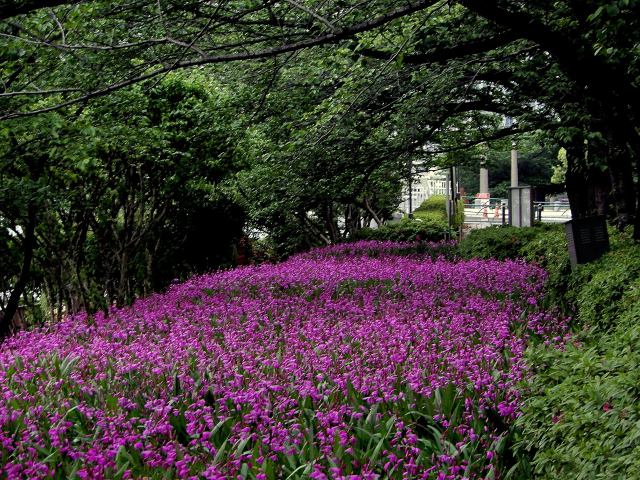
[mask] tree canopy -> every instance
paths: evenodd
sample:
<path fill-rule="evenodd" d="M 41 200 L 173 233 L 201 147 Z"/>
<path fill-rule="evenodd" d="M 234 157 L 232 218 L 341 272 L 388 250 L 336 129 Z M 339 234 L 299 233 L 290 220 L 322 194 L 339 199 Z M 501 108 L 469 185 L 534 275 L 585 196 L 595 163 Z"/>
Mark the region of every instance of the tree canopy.
<path fill-rule="evenodd" d="M 27 287 L 56 290 L 47 297 L 83 307 L 125 302 L 178 276 L 227 263 L 234 254 L 202 259 L 207 246 L 191 242 L 203 235 L 221 240 L 217 251 L 237 250 L 243 224 L 271 233 L 283 255 L 305 246 L 342 240 L 372 222 L 381 223 L 395 210 L 412 161 L 424 166 L 474 165 L 488 151 L 498 151 L 513 138 L 542 138 L 546 149 L 563 147 L 566 154 L 566 186 L 574 217 L 605 213 L 622 228 L 635 222 L 635 237 L 640 238 L 638 189 L 640 142 L 638 64 L 640 1 L 632 0 L 496 0 L 341 1 L 264 0 L 208 2 L 164 0 L 90 1 L 34 1 L 0 2 L 0 147 L 3 153 L 0 182 L 3 255 L 10 266 L 3 281 L 3 310 L 10 313 Z M 227 236 L 207 229 L 215 217 L 229 228 Z M 516 119 L 509 127 L 503 123 L 504 115 Z"/>

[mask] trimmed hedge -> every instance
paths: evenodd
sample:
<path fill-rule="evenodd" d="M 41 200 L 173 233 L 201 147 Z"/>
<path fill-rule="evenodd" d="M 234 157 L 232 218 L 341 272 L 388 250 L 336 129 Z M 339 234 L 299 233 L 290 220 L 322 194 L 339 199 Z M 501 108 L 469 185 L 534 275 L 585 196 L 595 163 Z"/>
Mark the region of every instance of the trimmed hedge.
<path fill-rule="evenodd" d="M 364 240 L 393 241 L 438 241 L 446 238 L 448 227 L 446 221 L 435 220 L 427 218 L 414 220 L 404 219 L 397 223 L 384 225 L 376 229 L 367 228 L 357 231 L 350 241 Z"/>
<path fill-rule="evenodd" d="M 427 199 L 413 212 L 414 218 L 429 221 L 442 222 L 447 229 L 448 223 L 446 205 L 447 201 L 445 195 L 433 195 Z M 459 199 L 456 204 L 457 208 L 456 216 L 452 220 L 452 228 L 455 230 L 464 223 L 464 203 Z"/>
<path fill-rule="evenodd" d="M 502 260 L 509 258 L 517 258 L 525 256 L 522 251 L 522 247 L 538 235 L 538 231 L 532 228 L 519 228 L 508 226 L 495 226 L 482 229 L 477 229 L 472 231 L 459 244 L 460 254 L 463 258 L 479 258 L 486 259 L 493 258 Z"/>
<path fill-rule="evenodd" d="M 597 330 L 610 331 L 620 327 L 630 326 L 630 312 L 637 311 L 637 307 L 640 300 L 640 246 L 618 236 L 613 238 L 612 250 L 602 258 L 592 264 L 581 267 L 573 276 L 569 292 L 576 307 L 577 317 L 581 324 Z M 640 322 L 640 315 L 635 317 L 636 322 Z"/>
<path fill-rule="evenodd" d="M 461 241 L 459 247 L 459 253 L 462 258 L 486 258 L 509 259 L 522 258 L 530 262 L 538 264 L 549 272 L 546 288 L 545 302 L 548 307 L 561 307 L 564 312 L 573 312 L 574 302 L 566 293 L 570 286 L 571 270 L 563 224 L 540 224 L 530 228 L 520 228 L 508 226 L 498 226 L 475 230 Z"/>

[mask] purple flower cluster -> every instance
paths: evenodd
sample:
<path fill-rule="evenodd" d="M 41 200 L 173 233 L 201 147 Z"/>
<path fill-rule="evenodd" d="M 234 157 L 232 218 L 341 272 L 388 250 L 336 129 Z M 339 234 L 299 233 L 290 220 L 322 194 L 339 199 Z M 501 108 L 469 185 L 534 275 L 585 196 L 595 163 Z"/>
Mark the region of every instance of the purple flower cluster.
<path fill-rule="evenodd" d="M 397 256 L 390 253 L 403 245 L 380 247 L 377 256 L 364 255 L 376 246 L 366 243 L 349 247 L 334 247 L 297 256 L 281 264 L 247 267 L 198 277 L 139 301 L 131 307 L 93 315 L 80 314 L 36 331 L 20 333 L 4 342 L 0 354 L 0 475 L 12 478 L 258 478 L 374 479 L 379 478 L 484 478 L 502 464 L 496 449 L 505 428 L 518 414 L 519 383 L 528 373 L 523 354 L 531 334 L 552 341 L 565 333 L 565 323 L 537 306 L 546 272 L 522 262 L 432 260 L 428 255 Z"/>

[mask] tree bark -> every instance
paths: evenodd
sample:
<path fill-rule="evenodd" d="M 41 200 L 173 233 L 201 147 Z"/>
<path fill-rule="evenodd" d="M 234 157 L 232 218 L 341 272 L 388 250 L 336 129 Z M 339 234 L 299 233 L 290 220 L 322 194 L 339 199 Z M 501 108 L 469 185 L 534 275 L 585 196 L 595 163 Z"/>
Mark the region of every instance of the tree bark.
<path fill-rule="evenodd" d="M 81 0 L 24 0 L 20 1 L 10 0 L 0 0 L 0 20 L 7 19 L 19 15 L 29 13 L 36 10 L 44 8 L 48 8 L 66 4 L 72 4 L 81 3 Z"/>
<path fill-rule="evenodd" d="M 382 224 L 382 222 L 378 216 L 374 211 L 370 205 L 367 198 L 366 199 L 365 197 L 364 202 L 365 209 L 369 212 L 379 228 Z"/>
<path fill-rule="evenodd" d="M 612 194 L 615 203 L 616 211 L 616 216 L 615 223 L 618 229 L 622 230 L 628 225 L 633 224 L 636 213 L 636 190 L 633 179 L 633 172 L 632 165 L 625 156 L 627 152 L 616 149 L 611 149 L 608 161 L 612 187 L 613 187 Z"/>
<path fill-rule="evenodd" d="M 608 170 L 604 170 L 587 159 L 588 152 L 587 145 L 576 141 L 573 145 L 566 146 L 567 156 L 567 169 L 566 180 L 567 192 L 573 218 L 582 218 L 595 215 L 606 215 L 607 211 L 609 194 L 611 190 L 611 184 Z"/>
<path fill-rule="evenodd" d="M 31 265 L 36 244 L 36 239 L 35 230 L 37 218 L 37 209 L 33 202 L 28 205 L 27 222 L 24 235 L 23 252 L 23 260 L 20 275 L 11 293 L 2 317 L 0 324 L 0 338 L 4 338 L 10 333 L 11 329 L 12 321 L 19 307 L 20 300 L 25 290 L 30 277 L 31 269 Z"/>

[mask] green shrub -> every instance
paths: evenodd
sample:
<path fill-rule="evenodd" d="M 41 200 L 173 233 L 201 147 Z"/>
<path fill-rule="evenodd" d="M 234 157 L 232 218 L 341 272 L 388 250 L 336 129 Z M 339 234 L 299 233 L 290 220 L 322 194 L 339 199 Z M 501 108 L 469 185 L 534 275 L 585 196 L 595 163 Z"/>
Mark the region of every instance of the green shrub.
<path fill-rule="evenodd" d="M 637 478 L 640 471 L 640 369 L 640 254 L 640 247 L 624 235 L 611 231 L 611 251 L 595 262 L 580 266 L 564 275 L 564 292 L 556 285 L 548 285 L 548 290 L 572 309 L 575 330 L 579 330 L 570 344 L 561 349 L 540 345 L 530 350 L 527 361 L 535 370 L 527 386 L 528 391 L 523 414 L 517 422 L 522 435 L 517 448 L 521 454 L 532 454 L 532 467 L 538 478 Z M 553 278 L 553 259 L 547 259 L 551 282 Z"/>
<path fill-rule="evenodd" d="M 595 262 L 579 267 L 573 275 L 569 292 L 571 299 L 575 303 L 577 318 L 582 325 L 587 325 L 600 330 L 607 331 L 617 327 L 624 314 L 637 303 L 640 296 L 637 292 L 640 288 L 640 247 L 630 242 L 626 244 L 617 242 L 612 245 L 611 251 Z"/>
<path fill-rule="evenodd" d="M 560 263 L 565 263 L 568 267 L 569 261 L 565 229 L 563 224 L 539 224 L 530 228 L 518 229 L 527 231 L 527 236 L 531 233 L 530 238 L 520 246 L 519 255 L 527 260 L 535 263 L 544 267 L 552 267 Z"/>
<path fill-rule="evenodd" d="M 549 276 L 546 287 L 546 301 L 550 308 L 560 307 L 573 316 L 574 337 L 563 349 L 540 344 L 529 349 L 528 359 L 533 375 L 523 387 L 525 395 L 523 413 L 516 425 L 518 431 L 514 454 L 519 458 L 529 457 L 535 478 L 570 478 L 589 479 L 640 478 L 640 359 L 640 246 L 625 235 L 610 230 L 611 251 L 596 261 L 571 270 L 563 225 L 551 225 L 520 229 L 509 227 L 484 229 L 473 232 L 459 244 L 460 255 L 464 257 L 523 258 L 537 263 L 547 269 Z"/>
<path fill-rule="evenodd" d="M 502 260 L 509 258 L 519 258 L 525 256 L 521 250 L 523 246 L 535 238 L 537 234 L 536 228 L 519 228 L 507 226 L 497 226 L 474 230 L 460 242 L 460 255 L 464 258 L 479 258 L 486 259 L 493 258 Z"/>
<path fill-rule="evenodd" d="M 526 260 L 537 264 L 546 269 L 549 274 L 545 290 L 545 304 L 549 307 L 555 306 L 560 308 L 565 312 L 569 313 L 573 311 L 574 306 L 569 300 L 566 293 L 569 288 L 569 280 L 571 276 L 571 268 L 565 231 L 563 225 L 547 224 L 533 227 L 535 234 L 531 239 L 521 245 L 518 255 Z"/>
<path fill-rule="evenodd" d="M 528 385 L 529 391 L 522 416 L 516 422 L 521 431 L 521 438 L 516 447 L 520 454 L 532 455 L 532 467 L 537 478 L 578 478 L 591 479 L 638 478 L 640 470 L 640 404 L 637 399 L 640 394 L 640 324 L 617 329 L 614 333 L 595 336 L 589 333 L 577 337 L 576 344 L 570 344 L 563 350 L 541 346 L 529 352 L 528 363 L 535 367 L 535 374 Z M 635 314 L 639 313 L 636 303 Z"/>
<path fill-rule="evenodd" d="M 441 195 L 433 195 L 427 199 L 413 212 L 414 218 L 429 221 L 435 221 L 442 222 L 448 227 L 448 222 L 446 208 L 446 204 L 447 200 L 445 196 Z M 456 215 L 452 220 L 452 228 L 457 229 L 464 223 L 464 203 L 459 199 L 456 204 Z"/>
<path fill-rule="evenodd" d="M 456 229 L 463 226 L 465 217 L 464 208 L 464 202 L 460 199 L 456 201 L 456 214 L 454 218 L 454 223 L 453 227 Z"/>
<path fill-rule="evenodd" d="M 443 195 L 431 195 L 428 199 L 424 200 L 420 206 L 415 210 L 414 209 L 414 214 L 419 213 L 430 213 L 441 216 L 446 222 L 446 197 Z"/>
<path fill-rule="evenodd" d="M 429 218 L 423 219 L 422 218 L 412 220 L 404 219 L 397 223 L 384 225 L 376 229 L 366 228 L 359 231 L 349 240 L 373 240 L 410 241 L 420 240 L 425 241 L 436 241 L 444 239 L 448 231 L 448 226 L 446 220 L 438 220 Z"/>
<path fill-rule="evenodd" d="M 528 228 L 519 228 L 507 226 L 490 227 L 473 231 L 459 243 L 459 255 L 464 258 L 483 258 L 512 259 L 521 258 L 539 265 L 547 270 L 549 274 L 545 290 L 545 305 L 559 307 L 566 312 L 571 312 L 575 305 L 575 301 L 571 301 L 567 293 L 571 271 L 564 226 L 560 224 L 541 224 Z"/>
<path fill-rule="evenodd" d="M 546 269 L 549 274 L 546 289 L 546 304 L 559 307 L 574 317 L 576 327 L 581 328 L 586 325 L 603 330 L 609 330 L 618 324 L 626 313 L 640 301 L 640 247 L 632 242 L 626 235 L 610 230 L 611 251 L 595 262 L 579 266 L 572 272 L 568 255 L 564 226 L 547 224 L 526 228 L 504 227 L 491 227 L 471 232 L 459 245 L 459 255 L 464 258 L 520 258 L 536 263 Z"/>

